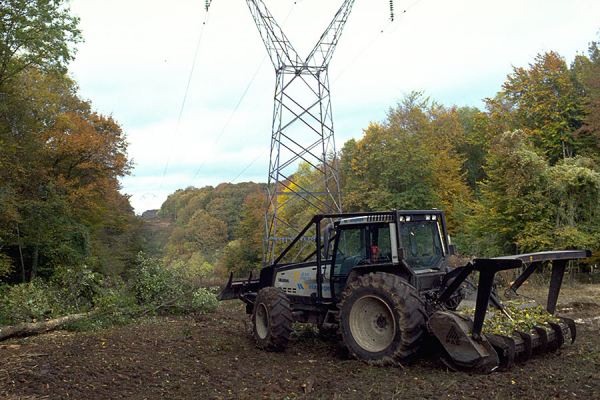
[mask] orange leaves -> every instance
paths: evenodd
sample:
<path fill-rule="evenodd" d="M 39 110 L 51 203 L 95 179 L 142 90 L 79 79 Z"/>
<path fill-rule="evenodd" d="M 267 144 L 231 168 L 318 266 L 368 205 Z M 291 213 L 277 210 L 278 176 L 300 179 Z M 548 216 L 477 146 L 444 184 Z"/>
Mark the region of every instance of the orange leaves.
<path fill-rule="evenodd" d="M 90 210 L 98 207 L 102 199 L 106 198 L 111 191 L 119 191 L 117 178 L 128 174 L 131 167 L 126 154 L 126 143 L 119 125 L 109 118 L 93 113 L 69 111 L 57 116 L 56 122 L 52 128 L 43 134 L 45 146 L 44 154 L 50 174 L 54 176 L 56 183 L 66 192 L 71 204 L 77 208 Z"/>
<path fill-rule="evenodd" d="M 45 134 L 48 154 L 55 174 L 62 174 L 68 177 L 75 176 L 83 177 L 89 173 L 115 177 L 127 175 L 131 166 L 126 157 L 126 148 L 127 144 L 122 134 L 120 126 L 111 119 L 94 113 L 67 112 L 59 116 L 53 128 Z"/>

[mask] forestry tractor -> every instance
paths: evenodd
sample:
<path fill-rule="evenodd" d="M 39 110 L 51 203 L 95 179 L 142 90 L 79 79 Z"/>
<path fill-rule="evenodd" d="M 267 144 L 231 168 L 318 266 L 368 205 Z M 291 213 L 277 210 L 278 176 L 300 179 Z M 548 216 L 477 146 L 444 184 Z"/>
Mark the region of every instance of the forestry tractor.
<path fill-rule="evenodd" d="M 445 364 L 455 370 L 470 370 L 487 373 L 502 367 L 508 368 L 517 359 L 527 359 L 534 353 L 560 348 L 568 340 L 575 341 L 576 329 L 573 319 L 555 316 L 556 305 L 567 261 L 589 257 L 590 250 L 551 251 L 495 258 L 477 258 L 462 267 L 451 269 L 447 261 L 457 250 L 448 237 L 443 210 L 402 211 L 395 210 L 386 212 L 327 214 L 316 215 L 270 266 L 263 267 L 258 277 L 234 281 L 232 274 L 227 285 L 219 296 L 219 300 L 240 299 L 246 303 L 246 312 L 252 316 L 253 334 L 259 347 L 269 351 L 282 351 L 289 345 L 294 322 L 313 323 L 321 329 L 336 329 L 345 345 L 353 356 L 370 364 L 383 365 L 405 365 L 413 359 L 424 339 L 432 338 L 442 344 Z M 537 268 L 546 263 L 552 263 L 551 279 L 546 309 L 530 298 L 517 294 L 517 289 Z M 498 297 L 495 276 L 498 271 L 518 269 L 524 270 L 506 292 L 504 302 Z M 282 262 L 285 257 L 291 255 L 302 261 Z M 315 243 L 315 250 L 307 254 L 307 242 Z"/>

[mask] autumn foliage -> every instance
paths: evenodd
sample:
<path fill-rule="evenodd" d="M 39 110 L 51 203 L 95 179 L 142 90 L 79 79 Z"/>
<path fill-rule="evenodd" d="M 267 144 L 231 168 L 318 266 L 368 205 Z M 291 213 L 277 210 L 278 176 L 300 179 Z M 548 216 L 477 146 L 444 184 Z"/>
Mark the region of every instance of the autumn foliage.
<path fill-rule="evenodd" d="M 591 42 L 586 56 L 580 53 L 570 65 L 555 51 L 538 54 L 528 66 L 515 66 L 498 92 L 485 100 L 485 109 L 440 104 L 419 91 L 406 95 L 390 108 L 385 120 L 372 122 L 344 145 L 340 154 L 327 154 L 339 160 L 343 211 L 438 208 L 445 210 L 450 234 L 462 253 L 471 256 L 496 256 L 518 252 L 568 248 L 590 248 L 596 252 L 590 263 L 597 262 L 600 239 L 600 55 L 599 42 Z M 50 278 L 64 268 L 83 267 L 120 283 L 150 261 L 137 255 L 144 248 L 139 236 L 139 223 L 118 181 L 134 168 L 127 156 L 127 139 L 114 117 L 99 114 L 77 94 L 77 85 L 65 74 L 82 36 L 65 0 L 51 2 L 11 0 L 3 2 L 0 24 L 0 277 L 7 282 L 36 282 L 36 277 Z M 172 224 L 165 247 L 154 252 L 163 259 L 152 261 L 185 277 L 222 277 L 231 271 L 241 276 L 261 267 L 266 206 L 266 183 L 223 184 L 213 187 L 181 189 L 170 195 L 158 215 Z M 280 215 L 286 223 L 297 228 L 304 226 L 314 211 L 299 202 Z M 294 182 L 313 181 L 314 167 L 299 163 Z"/>
<path fill-rule="evenodd" d="M 0 274 L 13 283 L 31 281 L 38 276 L 51 276 L 58 267 L 82 266 L 85 262 L 96 271 L 115 277 L 134 265 L 138 248 L 136 236 L 137 223 L 127 197 L 121 193 L 118 179 L 129 173 L 132 164 L 128 161 L 126 137 L 113 117 L 101 115 L 92 110 L 91 104 L 78 96 L 76 84 L 65 74 L 68 63 L 74 56 L 73 45 L 81 40 L 76 17 L 71 16 L 64 1 L 38 2 L 11 0 L 3 3 L 0 30 Z"/>
<path fill-rule="evenodd" d="M 590 44 L 590 58 L 579 55 L 571 67 L 555 52 L 540 54 L 528 68 L 515 67 L 499 93 L 486 100 L 486 110 L 441 106 L 418 93 L 409 94 L 391 110 L 383 123 L 371 123 L 361 139 L 348 141 L 343 148 L 342 161 L 345 207 L 353 211 L 364 210 L 441 208 L 447 211 L 449 230 L 463 253 L 472 256 L 493 256 L 556 249 L 588 248 L 597 252 L 600 238 L 600 171 L 598 163 L 600 152 L 597 107 L 599 96 L 600 62 L 597 43 Z M 589 263 L 597 262 L 598 254 L 594 255 Z"/>

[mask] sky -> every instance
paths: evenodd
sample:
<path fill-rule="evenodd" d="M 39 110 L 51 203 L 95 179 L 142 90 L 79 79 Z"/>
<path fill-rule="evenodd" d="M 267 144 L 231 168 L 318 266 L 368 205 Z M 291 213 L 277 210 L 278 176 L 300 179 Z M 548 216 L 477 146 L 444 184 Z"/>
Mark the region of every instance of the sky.
<path fill-rule="evenodd" d="M 129 141 L 128 154 L 134 165 L 131 174 L 121 179 L 122 192 L 129 195 L 136 213 L 159 208 L 170 193 L 189 187 L 215 186 L 224 182 L 267 182 L 275 80 L 275 72 L 246 2 L 242 0 L 213 0 L 207 13 L 203 0 L 70 0 L 71 12 L 79 17 L 85 42 L 78 45 L 76 59 L 70 66 L 70 74 L 78 82 L 80 97 L 90 101 L 94 109 L 104 115 L 113 117 L 121 126 Z M 412 91 L 420 91 L 440 104 L 484 108 L 484 99 L 495 95 L 515 67 L 527 67 L 540 54 L 555 50 L 570 64 L 577 54 L 586 54 L 589 42 L 600 39 L 600 0 L 422 0 L 394 1 L 395 20 L 390 22 L 389 0 L 357 0 L 329 65 L 331 97 L 337 151 L 349 140 L 361 138 L 369 123 L 385 121 L 388 111 Z M 305 58 L 344 1 L 338 0 L 265 0 L 266 5 L 298 53 Z"/>

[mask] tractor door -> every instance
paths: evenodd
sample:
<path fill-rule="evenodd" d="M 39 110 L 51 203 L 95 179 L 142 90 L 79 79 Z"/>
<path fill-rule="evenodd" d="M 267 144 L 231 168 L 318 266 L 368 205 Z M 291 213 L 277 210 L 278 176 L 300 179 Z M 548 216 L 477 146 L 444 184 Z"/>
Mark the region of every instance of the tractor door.
<path fill-rule="evenodd" d="M 398 260 L 396 240 L 396 230 L 389 227 L 395 224 L 385 223 L 374 223 L 372 224 L 356 224 L 340 225 L 336 243 L 334 247 L 333 267 L 331 281 L 335 295 L 337 296 L 344 290 L 348 276 L 353 268 L 357 266 L 384 263 L 388 264 Z"/>

